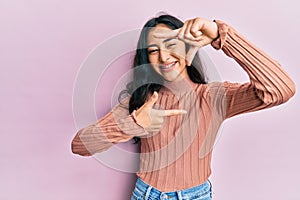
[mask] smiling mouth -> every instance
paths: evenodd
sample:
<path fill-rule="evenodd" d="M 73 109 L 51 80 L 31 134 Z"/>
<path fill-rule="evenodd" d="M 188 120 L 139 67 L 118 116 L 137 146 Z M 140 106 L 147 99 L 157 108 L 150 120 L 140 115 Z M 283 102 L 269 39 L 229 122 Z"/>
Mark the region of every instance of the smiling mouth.
<path fill-rule="evenodd" d="M 161 70 L 166 72 L 171 70 L 176 66 L 174 65 L 178 62 L 172 62 L 172 63 L 161 65 L 159 66 Z"/>

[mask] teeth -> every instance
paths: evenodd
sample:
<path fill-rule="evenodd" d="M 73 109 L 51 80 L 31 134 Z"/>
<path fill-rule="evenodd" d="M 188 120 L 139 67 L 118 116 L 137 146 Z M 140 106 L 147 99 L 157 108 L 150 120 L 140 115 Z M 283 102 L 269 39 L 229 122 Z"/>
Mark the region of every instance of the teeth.
<path fill-rule="evenodd" d="M 167 69 L 173 66 L 175 63 L 171 63 L 167 65 L 161 65 L 162 70 L 163 69 Z"/>

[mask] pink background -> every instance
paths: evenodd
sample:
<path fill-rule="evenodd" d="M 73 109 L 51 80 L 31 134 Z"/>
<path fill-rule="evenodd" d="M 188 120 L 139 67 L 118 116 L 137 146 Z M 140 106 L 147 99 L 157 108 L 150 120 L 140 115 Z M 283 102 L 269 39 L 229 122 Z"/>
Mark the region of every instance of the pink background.
<path fill-rule="evenodd" d="M 0 169 L 0 199 L 19 200 L 80 200 L 84 199 L 91 200 L 107 199 L 112 200 L 127 200 L 134 185 L 135 175 L 117 171 L 103 165 L 93 158 L 85 158 L 71 154 L 70 143 L 77 130 L 74 122 L 72 108 L 72 93 L 77 74 L 83 61 L 97 45 L 113 35 L 141 27 L 145 21 L 161 10 L 185 19 L 199 16 L 209 19 L 221 19 L 232 25 L 254 43 L 280 62 L 296 83 L 300 86 L 299 69 L 299 58 L 300 34 L 299 21 L 300 15 L 297 1 L 271 0 L 256 0 L 248 1 L 232 0 L 215 2 L 211 1 L 187 0 L 182 3 L 169 0 L 135 1 L 108 1 L 50 0 L 41 1 L 33 0 L 0 0 L 0 92 L 1 96 L 0 105 L 1 160 Z M 300 199 L 299 183 L 300 177 L 299 143 L 300 137 L 298 128 L 299 118 L 299 93 L 287 103 L 275 108 L 232 118 L 224 123 L 221 134 L 214 149 L 212 180 L 215 200 L 281 199 L 296 200 Z M 215 52 L 210 46 L 207 51 L 214 61 L 224 80 L 244 81 L 248 79 L 237 65 L 220 52 Z M 97 98 L 96 109 L 99 117 L 109 110 L 110 98 Z M 117 64 L 127 70 L 129 60 L 122 58 Z M 113 81 L 114 73 L 107 73 L 104 84 L 111 85 L 109 81 Z M 110 93 L 108 88 L 102 92 L 98 86 L 97 97 Z"/>

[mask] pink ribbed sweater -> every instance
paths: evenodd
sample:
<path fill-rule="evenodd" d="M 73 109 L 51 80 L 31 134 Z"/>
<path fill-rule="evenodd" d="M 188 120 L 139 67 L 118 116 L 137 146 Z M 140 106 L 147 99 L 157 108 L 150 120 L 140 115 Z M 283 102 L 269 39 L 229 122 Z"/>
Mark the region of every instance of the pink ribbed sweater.
<path fill-rule="evenodd" d="M 249 75 L 250 82 L 245 83 L 215 82 L 207 84 L 196 84 L 189 80 L 183 80 L 179 82 L 167 83 L 159 92 L 159 98 L 154 107 L 161 109 L 185 109 L 188 114 L 173 116 L 165 118 L 163 128 L 157 133 L 152 133 L 141 138 L 140 170 L 137 174 L 143 181 L 162 191 L 174 191 L 189 188 L 200 184 L 206 181 L 212 172 L 210 168 L 212 148 L 220 125 L 225 119 L 238 114 L 260 110 L 284 103 L 295 94 L 295 87 L 293 82 L 287 74 L 276 61 L 271 58 L 248 41 L 230 26 L 220 21 L 216 21 L 219 29 L 219 38 L 211 44 L 216 49 L 222 49 L 225 54 L 235 60 Z M 127 141 L 136 136 L 145 135 L 146 131 L 136 123 L 133 116 L 129 114 L 128 109 L 122 105 L 128 103 L 128 98 L 94 124 L 79 130 L 72 142 L 72 151 L 83 156 L 88 156 L 106 150 L 114 144 Z"/>

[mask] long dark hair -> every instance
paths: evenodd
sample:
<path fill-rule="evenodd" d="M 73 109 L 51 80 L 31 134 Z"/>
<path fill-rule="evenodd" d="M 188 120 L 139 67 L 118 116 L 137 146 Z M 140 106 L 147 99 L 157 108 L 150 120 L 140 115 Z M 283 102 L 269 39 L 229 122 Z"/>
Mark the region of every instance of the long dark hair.
<path fill-rule="evenodd" d="M 138 42 L 133 64 L 133 81 L 128 84 L 127 83 L 126 92 L 131 95 L 129 103 L 129 112 L 131 113 L 135 110 L 142 106 L 146 101 L 149 96 L 153 94 L 154 91 L 159 91 L 163 86 L 163 78 L 158 74 L 154 70 L 149 63 L 147 47 L 147 39 L 149 31 L 158 24 L 163 24 L 167 25 L 171 29 L 177 29 L 182 27 L 184 23 L 180 20 L 170 15 L 163 15 L 153 18 L 146 22 L 141 32 Z M 192 62 L 191 66 L 187 67 L 187 70 L 189 77 L 194 83 L 205 84 L 207 83 L 206 78 L 204 74 L 200 59 L 198 56 L 195 56 Z M 186 43 L 186 50 L 187 52 L 190 46 Z M 134 138 L 136 142 L 140 139 L 138 138 Z"/>

